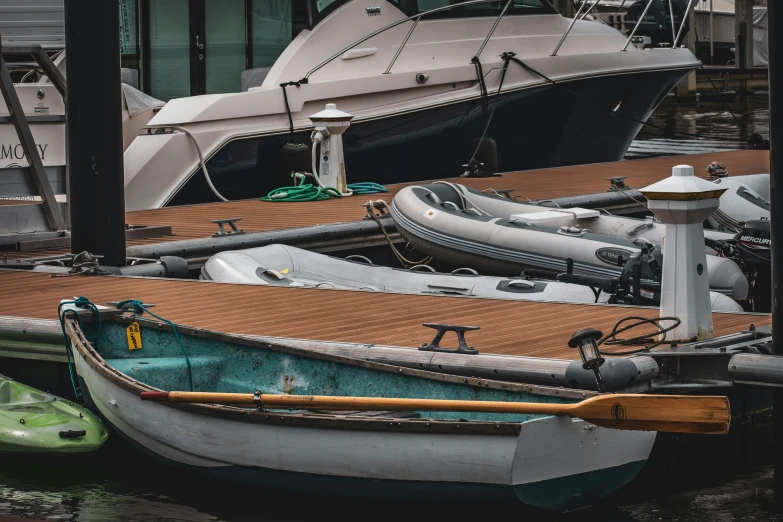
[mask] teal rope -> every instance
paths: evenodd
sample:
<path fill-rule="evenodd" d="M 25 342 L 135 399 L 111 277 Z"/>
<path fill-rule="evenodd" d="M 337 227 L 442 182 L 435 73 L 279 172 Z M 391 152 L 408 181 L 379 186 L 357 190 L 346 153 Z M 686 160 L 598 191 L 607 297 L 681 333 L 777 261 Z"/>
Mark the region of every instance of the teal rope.
<path fill-rule="evenodd" d="M 280 187 L 269 192 L 267 196 L 260 198 L 263 202 L 299 202 L 327 200 L 331 198 L 339 198 L 343 195 L 334 188 L 330 187 L 323 188 L 310 184 L 304 183 L 304 178 L 301 178 L 298 184 L 291 186 Z M 389 192 L 384 186 L 373 182 L 361 182 L 347 185 L 347 189 L 357 195 L 381 193 Z"/>
<path fill-rule="evenodd" d="M 262 201 L 271 202 L 299 202 L 327 200 L 331 198 L 339 198 L 343 196 L 335 189 L 330 186 L 324 189 L 310 184 L 302 184 L 297 186 L 291 186 L 281 187 L 272 191 L 266 196 L 261 198 Z"/>
<path fill-rule="evenodd" d="M 347 186 L 348 190 L 358 195 L 379 193 L 383 193 L 388 192 L 385 186 L 372 182 L 361 182 L 357 183 L 349 184 Z"/>
<path fill-rule="evenodd" d="M 97 340 L 102 327 L 102 320 L 99 312 L 96 306 L 85 297 L 80 297 L 72 301 L 65 301 L 59 304 L 58 309 L 58 315 L 65 342 L 66 353 L 68 370 L 73 390 L 77 400 L 82 397 L 77 381 L 72 360 L 72 347 L 65 328 L 65 320 L 69 313 L 76 317 L 79 324 L 80 330 L 84 333 L 85 337 L 93 346 L 97 346 Z M 63 310 L 63 306 L 73 304 L 80 308 L 88 309 L 92 309 L 97 325 L 93 333 L 90 334 L 84 329 L 81 317 L 77 312 L 71 309 Z"/>
<path fill-rule="evenodd" d="M 130 308 L 133 310 L 136 315 L 141 316 L 146 312 L 157 319 L 170 325 L 187 364 L 190 389 L 190 391 L 194 391 L 192 375 L 192 370 L 191 363 L 187 354 L 180 336 L 174 323 L 156 314 L 144 306 L 143 302 L 138 300 L 123 300 L 116 305 L 118 309 L 126 310 Z"/>

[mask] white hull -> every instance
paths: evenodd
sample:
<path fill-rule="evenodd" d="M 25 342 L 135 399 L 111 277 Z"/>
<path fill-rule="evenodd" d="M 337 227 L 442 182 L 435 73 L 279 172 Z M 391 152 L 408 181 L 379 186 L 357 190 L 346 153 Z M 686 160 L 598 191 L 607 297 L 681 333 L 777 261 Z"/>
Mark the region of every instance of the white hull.
<path fill-rule="evenodd" d="M 637 471 L 648 457 L 655 439 L 655 432 L 622 431 L 596 427 L 578 419 L 547 417 L 522 423 L 518 435 L 499 434 L 495 435 L 399 432 L 387 430 L 324 429 L 238 421 L 212 414 L 216 407 L 197 407 L 198 411 L 140 400 L 137 394 L 109 379 L 85 360 L 80 347 L 74 350 L 75 367 L 98 411 L 115 428 L 146 450 L 174 463 L 205 470 L 232 471 L 290 472 L 314 477 L 389 481 L 393 484 L 410 482 L 503 487 L 514 491 L 519 499 L 536 506 L 537 500 L 524 498 L 526 486 L 628 468 Z M 539 507 L 562 509 L 566 506 L 549 505 L 542 497 Z"/>
<path fill-rule="evenodd" d="M 533 280 L 476 275 L 468 273 L 455 274 L 437 273 L 421 270 L 404 270 L 336 258 L 284 245 L 276 244 L 258 248 L 218 253 L 207 261 L 201 271 L 201 278 L 225 283 L 361 290 L 416 294 L 464 296 L 532 301 L 584 303 L 606 303 L 610 295 L 602 292 L 597 298 L 590 287 L 554 281 Z M 730 298 L 716 292 L 710 292 L 710 298 L 712 311 L 743 311 L 742 307 Z"/>

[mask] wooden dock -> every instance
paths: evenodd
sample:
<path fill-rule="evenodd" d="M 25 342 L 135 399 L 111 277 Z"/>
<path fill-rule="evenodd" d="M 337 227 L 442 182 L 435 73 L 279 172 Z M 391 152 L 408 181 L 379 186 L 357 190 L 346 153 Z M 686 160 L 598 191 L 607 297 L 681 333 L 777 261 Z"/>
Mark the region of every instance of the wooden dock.
<path fill-rule="evenodd" d="M 361 220 L 365 214 L 362 204 L 371 199 L 383 199 L 389 203 L 397 192 L 408 184 L 388 185 L 389 193 L 300 203 L 263 202 L 256 199 L 175 207 L 126 213 L 126 224 L 138 226 L 171 226 L 174 234 L 143 239 L 128 240 L 128 247 L 172 241 L 209 237 L 217 231 L 217 226 L 210 220 L 240 217 L 237 226 L 246 232 L 261 232 Z M 705 166 L 714 161 L 725 163 L 730 175 L 743 175 L 769 172 L 769 151 L 744 150 L 737 151 L 627 161 L 517 172 L 489 178 L 455 178 L 448 180 L 478 189 L 514 189 L 512 195 L 522 201 L 547 199 L 603 192 L 609 188 L 608 177 L 627 176 L 626 183 L 629 187 L 638 189 L 670 176 L 672 166 L 684 162 L 694 165 L 697 175 L 706 175 Z M 30 251 L 0 251 L 0 268 L 4 259 L 10 261 L 69 253 L 69 248 L 47 248 Z"/>
<path fill-rule="evenodd" d="M 567 347 L 569 337 L 580 328 L 593 327 L 608 333 L 617 320 L 632 315 L 654 317 L 658 315 L 658 309 L 618 306 L 549 303 L 465 297 L 390 294 L 362 291 L 293 288 L 219 283 L 203 281 L 84 275 L 61 277 L 23 271 L 0 270 L 0 315 L 44 319 L 56 319 L 59 300 L 83 296 L 98 304 L 134 298 L 155 305 L 154 312 L 179 324 L 228 333 L 411 347 L 416 347 L 432 339 L 433 330 L 420 326 L 426 322 L 480 326 L 481 330 L 469 333 L 468 339 L 479 352 L 501 354 L 570 359 L 578 358 L 576 351 Z M 713 313 L 715 336 L 733 334 L 750 327 L 770 324 L 770 315 Z"/>

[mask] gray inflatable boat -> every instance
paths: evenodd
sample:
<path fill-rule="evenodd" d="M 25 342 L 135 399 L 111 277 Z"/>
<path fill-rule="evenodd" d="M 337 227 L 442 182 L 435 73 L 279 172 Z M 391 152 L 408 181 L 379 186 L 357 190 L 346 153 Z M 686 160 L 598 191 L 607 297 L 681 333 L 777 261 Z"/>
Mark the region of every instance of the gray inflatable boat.
<path fill-rule="evenodd" d="M 597 297 L 591 287 L 557 281 L 531 280 L 520 278 L 507 278 L 477 275 L 473 270 L 462 270 L 458 273 L 447 274 L 428 271 L 407 270 L 375 265 L 360 256 L 351 256 L 352 259 L 340 259 L 289 246 L 276 244 L 257 248 L 219 253 L 207 260 L 201 272 L 201 279 L 222 282 L 280 286 L 364 290 L 403 293 L 483 297 L 535 301 L 582 303 L 606 303 L 611 295 L 600 291 Z M 712 310 L 717 311 L 742 311 L 741 306 L 727 296 L 711 291 Z"/>
<path fill-rule="evenodd" d="M 598 211 L 578 208 L 556 209 L 520 203 L 511 199 L 446 182 L 440 182 L 427 185 L 404 187 L 393 199 L 390 212 L 400 234 L 421 252 L 454 265 L 474 268 L 482 272 L 497 275 L 514 274 L 529 267 L 563 272 L 568 258 L 572 259 L 574 273 L 598 277 L 619 277 L 626 260 L 644 247 L 659 248 L 665 227 L 653 221 L 601 215 Z M 707 266 L 711 290 L 722 293 L 740 302 L 748 296 L 748 281 L 739 266 L 729 259 L 707 255 Z M 713 239 L 726 239 L 733 234 L 711 232 L 704 235 Z"/>
<path fill-rule="evenodd" d="M 720 199 L 720 206 L 708 220 L 714 227 L 724 227 L 738 232 L 742 230 L 742 224 L 748 221 L 770 219 L 770 195 L 769 174 L 755 174 L 757 175 L 733 176 L 718 179 L 713 182 L 726 189 Z"/>

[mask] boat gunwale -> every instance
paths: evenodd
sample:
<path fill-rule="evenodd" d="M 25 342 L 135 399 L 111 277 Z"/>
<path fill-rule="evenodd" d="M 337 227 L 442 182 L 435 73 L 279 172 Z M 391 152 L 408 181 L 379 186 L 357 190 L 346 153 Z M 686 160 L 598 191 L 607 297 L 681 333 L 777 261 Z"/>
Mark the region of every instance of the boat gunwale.
<path fill-rule="evenodd" d="M 471 434 L 517 436 L 521 431 L 522 422 L 459 421 L 430 419 L 376 418 L 348 418 L 329 413 L 305 412 L 292 413 L 254 410 L 222 405 L 207 405 L 160 403 L 168 407 L 180 409 L 204 415 L 246 422 L 327 429 Z M 534 393 L 542 395 L 582 399 L 599 394 L 595 392 L 562 389 L 558 388 L 461 377 L 367 361 L 337 355 L 316 353 L 304 349 L 270 343 L 236 335 L 178 325 L 177 331 L 195 337 L 238 344 L 249 347 L 253 347 L 392 373 L 425 378 L 477 388 L 485 388 Z M 76 349 L 88 365 L 100 375 L 125 390 L 138 395 L 143 391 L 162 391 L 124 374 L 107 363 L 86 338 L 75 319 L 67 319 L 65 323 L 68 336 Z M 124 324 L 140 322 L 159 330 L 172 331 L 171 325 L 135 316 L 115 316 L 109 321 Z"/>

